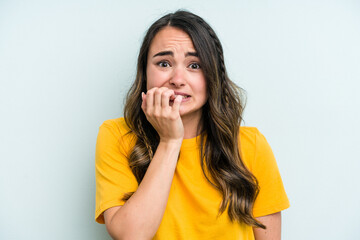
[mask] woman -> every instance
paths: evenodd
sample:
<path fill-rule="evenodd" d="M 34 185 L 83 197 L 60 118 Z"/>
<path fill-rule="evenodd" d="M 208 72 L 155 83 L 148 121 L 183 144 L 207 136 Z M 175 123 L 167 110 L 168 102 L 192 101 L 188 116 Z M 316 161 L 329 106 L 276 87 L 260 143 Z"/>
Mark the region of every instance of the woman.
<path fill-rule="evenodd" d="M 240 127 L 244 105 L 241 99 L 240 89 L 227 77 L 221 43 L 212 29 L 202 18 L 186 11 L 178 11 L 160 18 L 149 29 L 145 37 L 139 53 L 136 79 L 127 96 L 123 118 L 108 120 L 103 123 L 99 131 L 96 152 L 96 222 L 105 223 L 110 235 L 115 239 L 252 239 L 280 239 L 281 221 L 281 211 L 290 206 L 271 149 L 263 135 L 254 127 Z"/>

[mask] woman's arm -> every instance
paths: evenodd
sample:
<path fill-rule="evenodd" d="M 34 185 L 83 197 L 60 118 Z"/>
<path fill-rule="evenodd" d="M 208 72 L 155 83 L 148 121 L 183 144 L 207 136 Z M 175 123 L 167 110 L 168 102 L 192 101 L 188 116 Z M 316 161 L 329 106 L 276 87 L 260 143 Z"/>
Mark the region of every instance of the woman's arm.
<path fill-rule="evenodd" d="M 160 143 L 144 177 L 141 183 L 136 191 L 126 203 L 121 207 L 117 207 L 111 208 L 105 211 L 104 215 L 106 227 L 110 235 L 115 239 L 151 239 L 156 232 L 160 224 L 163 214 L 165 210 L 176 165 L 181 142 L 177 144 L 166 144 Z"/>
<path fill-rule="evenodd" d="M 152 239 L 156 232 L 161 222 L 167 203 L 172 181 L 176 167 L 179 153 L 184 134 L 183 124 L 180 117 L 179 110 L 182 99 L 182 96 L 175 98 L 172 106 L 169 106 L 170 97 L 174 95 L 174 91 L 164 88 L 153 88 L 142 96 L 143 101 L 142 108 L 148 120 L 156 130 L 160 137 L 160 142 L 145 174 L 135 193 L 128 199 L 124 205 L 107 209 L 104 213 L 104 217 L 107 230 L 113 239 Z"/>
<path fill-rule="evenodd" d="M 259 221 L 266 226 L 266 229 L 258 228 L 253 228 L 254 232 L 255 239 L 258 240 L 280 240 L 281 238 L 281 212 L 277 212 L 277 213 L 272 214 L 256 218 Z"/>

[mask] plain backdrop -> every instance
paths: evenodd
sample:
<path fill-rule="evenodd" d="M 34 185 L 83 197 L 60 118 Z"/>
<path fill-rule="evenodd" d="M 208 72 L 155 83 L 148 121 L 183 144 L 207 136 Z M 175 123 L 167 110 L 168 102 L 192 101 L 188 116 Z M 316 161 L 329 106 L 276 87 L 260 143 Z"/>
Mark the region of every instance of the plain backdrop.
<path fill-rule="evenodd" d="M 248 92 L 244 125 L 257 127 L 265 136 L 273 149 L 292 206 L 283 212 L 282 239 L 299 240 L 325 239 L 329 240 L 360 239 L 360 190 L 360 140 L 360 96 L 360 1 L 341 0 L 195 1 L 141 1 L 87 1 L 83 0 L 41 1 L 0 0 L 0 207 L 0 239 L 109 239 L 104 226 L 94 222 L 95 189 L 94 156 L 98 128 L 105 120 L 123 116 L 123 99 L 135 75 L 136 59 L 142 39 L 148 27 L 162 15 L 183 8 L 200 15 L 215 29 L 223 45 L 229 77 Z"/>

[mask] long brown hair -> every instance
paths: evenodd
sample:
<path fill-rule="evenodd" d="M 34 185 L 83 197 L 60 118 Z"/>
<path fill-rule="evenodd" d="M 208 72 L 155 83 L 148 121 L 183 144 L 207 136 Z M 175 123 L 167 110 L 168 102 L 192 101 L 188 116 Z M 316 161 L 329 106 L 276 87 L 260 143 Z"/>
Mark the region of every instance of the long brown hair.
<path fill-rule="evenodd" d="M 129 158 L 129 164 L 139 184 L 144 176 L 159 142 L 159 137 L 156 131 L 147 120 L 141 108 L 141 92 L 146 92 L 146 69 L 149 49 L 153 38 L 163 28 L 167 26 L 175 27 L 184 31 L 189 35 L 200 58 L 202 69 L 206 79 L 208 99 L 203 108 L 202 118 L 200 123 L 203 130 L 201 136 L 201 166 L 204 174 L 208 181 L 223 194 L 223 198 L 219 210 L 219 214 L 223 213 L 228 205 L 228 214 L 231 221 L 236 220 L 252 226 L 264 228 L 266 227 L 255 219 L 252 213 L 253 205 L 259 190 L 259 186 L 257 180 L 246 167 L 241 158 L 239 146 L 239 130 L 245 105 L 243 90 L 228 78 L 225 66 L 222 46 L 217 36 L 211 27 L 200 17 L 187 11 L 179 10 L 174 13 L 168 14 L 162 17 L 150 26 L 144 38 L 138 57 L 136 78 L 127 95 L 124 110 L 124 118 L 132 133 L 138 137 Z M 129 193 L 124 196 L 125 201 L 133 194 Z"/>

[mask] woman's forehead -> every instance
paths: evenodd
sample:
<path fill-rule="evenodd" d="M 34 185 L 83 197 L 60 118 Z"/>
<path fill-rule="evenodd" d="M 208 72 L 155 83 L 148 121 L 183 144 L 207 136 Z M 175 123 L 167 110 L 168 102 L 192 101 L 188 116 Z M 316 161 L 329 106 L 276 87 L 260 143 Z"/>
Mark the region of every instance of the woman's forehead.
<path fill-rule="evenodd" d="M 160 30 L 155 36 L 151 43 L 149 51 L 150 54 L 155 54 L 160 51 L 178 51 L 191 52 L 195 52 L 195 49 L 192 41 L 190 37 L 187 33 L 180 29 L 173 27 L 169 27 L 169 26 Z"/>

